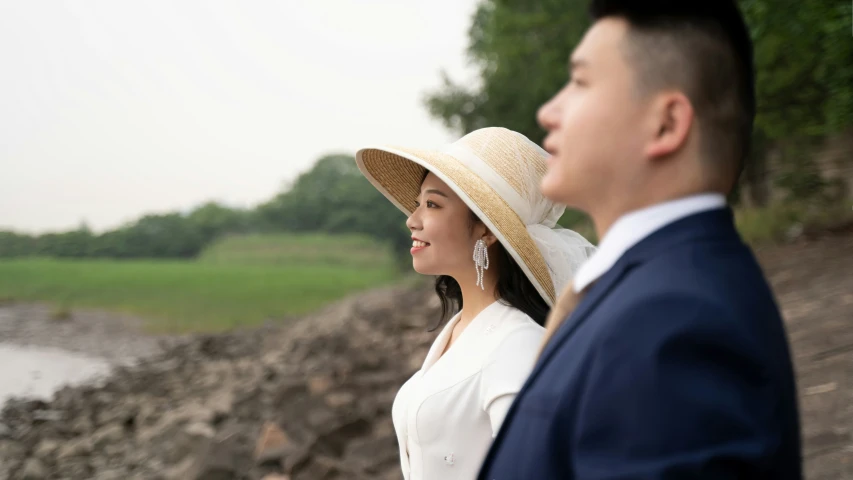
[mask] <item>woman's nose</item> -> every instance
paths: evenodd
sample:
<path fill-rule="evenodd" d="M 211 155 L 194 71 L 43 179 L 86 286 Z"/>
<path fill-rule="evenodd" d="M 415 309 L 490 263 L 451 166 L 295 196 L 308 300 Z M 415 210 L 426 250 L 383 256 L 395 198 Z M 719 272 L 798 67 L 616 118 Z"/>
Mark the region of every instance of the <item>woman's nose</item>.
<path fill-rule="evenodd" d="M 416 209 L 408 218 L 406 222 L 406 226 L 410 231 L 419 230 L 421 229 L 421 224 L 418 213 L 420 209 Z"/>

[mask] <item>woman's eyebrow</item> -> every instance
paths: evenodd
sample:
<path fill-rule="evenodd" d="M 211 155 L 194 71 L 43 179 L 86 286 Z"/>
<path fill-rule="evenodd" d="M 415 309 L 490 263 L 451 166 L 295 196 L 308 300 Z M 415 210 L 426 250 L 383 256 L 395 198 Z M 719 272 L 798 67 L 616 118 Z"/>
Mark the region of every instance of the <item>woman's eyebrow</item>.
<path fill-rule="evenodd" d="M 423 194 L 430 194 L 430 193 L 438 195 L 443 197 L 448 198 L 448 195 L 441 191 L 436 189 L 428 189 L 423 192 Z"/>

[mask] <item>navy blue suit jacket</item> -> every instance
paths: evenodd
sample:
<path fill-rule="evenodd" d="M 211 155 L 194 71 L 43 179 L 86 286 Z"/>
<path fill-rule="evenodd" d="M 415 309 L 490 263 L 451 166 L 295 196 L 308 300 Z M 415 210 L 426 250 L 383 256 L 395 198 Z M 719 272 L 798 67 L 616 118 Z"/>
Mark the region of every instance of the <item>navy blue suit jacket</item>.
<path fill-rule="evenodd" d="M 478 476 L 482 480 L 522 480 L 581 479 L 585 480 L 768 479 L 802 479 L 799 421 L 794 377 L 786 334 L 775 300 L 755 258 L 736 232 L 731 209 L 725 208 L 691 215 L 662 228 L 634 246 L 588 290 L 580 304 L 553 336 L 513 404 Z"/>

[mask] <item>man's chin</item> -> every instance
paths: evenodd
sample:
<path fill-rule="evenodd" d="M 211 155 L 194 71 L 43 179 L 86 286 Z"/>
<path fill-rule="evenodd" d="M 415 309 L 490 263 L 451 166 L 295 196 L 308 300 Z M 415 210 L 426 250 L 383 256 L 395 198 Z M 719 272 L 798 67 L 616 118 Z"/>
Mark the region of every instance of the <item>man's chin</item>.
<path fill-rule="evenodd" d="M 545 197 L 554 202 L 562 204 L 566 204 L 569 199 L 567 196 L 569 189 L 568 182 L 561 182 L 557 171 L 549 170 L 543 178 L 540 184 L 540 191 Z"/>

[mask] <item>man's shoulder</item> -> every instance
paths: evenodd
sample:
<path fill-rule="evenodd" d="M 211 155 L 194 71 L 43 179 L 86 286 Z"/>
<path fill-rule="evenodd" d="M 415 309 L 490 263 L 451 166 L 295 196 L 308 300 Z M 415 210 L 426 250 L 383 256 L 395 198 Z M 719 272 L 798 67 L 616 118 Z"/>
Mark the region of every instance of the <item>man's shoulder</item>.
<path fill-rule="evenodd" d="M 686 272 L 694 271 L 709 272 L 717 272 L 721 267 L 728 268 L 733 265 L 744 265 L 744 260 L 751 267 L 755 266 L 755 258 L 750 248 L 736 235 L 722 237 L 694 238 L 670 245 L 645 259 L 642 265 L 648 269 L 676 268 Z"/>
<path fill-rule="evenodd" d="M 623 297 L 633 303 L 646 303 L 658 296 L 666 296 L 674 299 L 717 304 L 720 309 L 758 301 L 771 300 L 769 286 L 762 270 L 751 250 L 741 242 L 710 242 L 687 242 L 662 252 L 631 267 L 609 296 Z"/>
<path fill-rule="evenodd" d="M 624 278 L 607 293 L 592 314 L 600 336 L 618 338 L 630 337 L 634 341 L 648 341 L 658 344 L 666 339 L 697 336 L 709 341 L 754 346 L 758 338 L 778 329 L 782 322 L 779 310 L 769 286 L 757 265 L 749 265 L 745 257 L 708 256 L 711 258 L 695 258 L 697 251 L 677 253 L 662 261 L 653 260 L 626 273 Z"/>

